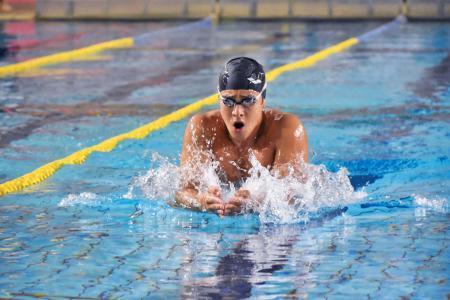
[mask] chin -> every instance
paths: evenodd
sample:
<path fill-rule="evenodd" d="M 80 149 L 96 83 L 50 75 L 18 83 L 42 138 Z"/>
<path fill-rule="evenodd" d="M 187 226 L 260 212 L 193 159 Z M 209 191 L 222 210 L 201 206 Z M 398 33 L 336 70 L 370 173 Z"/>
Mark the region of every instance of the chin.
<path fill-rule="evenodd" d="M 245 131 L 247 130 L 237 130 L 233 127 L 230 135 L 231 135 L 232 138 L 241 142 L 245 141 L 249 138 L 249 134 Z"/>

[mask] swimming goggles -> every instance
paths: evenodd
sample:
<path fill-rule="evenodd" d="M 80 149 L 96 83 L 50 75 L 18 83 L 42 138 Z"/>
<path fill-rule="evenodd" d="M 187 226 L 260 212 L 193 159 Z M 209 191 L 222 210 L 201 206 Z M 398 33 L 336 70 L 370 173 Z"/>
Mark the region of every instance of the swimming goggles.
<path fill-rule="evenodd" d="M 242 105 L 245 107 L 249 107 L 255 104 L 257 100 L 262 94 L 265 90 L 267 84 L 265 83 L 262 90 L 261 91 L 258 95 L 254 96 L 248 96 L 244 98 L 242 98 L 240 102 L 238 102 L 234 99 L 230 97 L 225 97 L 221 95 L 219 90 L 218 89 L 219 98 L 225 106 L 230 107 L 230 108 L 235 106 L 236 105 Z"/>

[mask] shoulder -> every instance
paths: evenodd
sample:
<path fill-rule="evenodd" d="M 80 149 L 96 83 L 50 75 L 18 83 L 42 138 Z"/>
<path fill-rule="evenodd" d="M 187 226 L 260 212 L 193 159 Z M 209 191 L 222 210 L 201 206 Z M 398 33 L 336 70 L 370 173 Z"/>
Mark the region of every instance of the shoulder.
<path fill-rule="evenodd" d="M 223 122 L 221 118 L 218 110 L 213 110 L 206 112 L 202 113 L 198 113 L 191 117 L 188 123 L 186 128 L 186 132 L 190 132 L 196 136 L 201 135 L 209 136 L 213 131 L 217 130 L 221 126 Z"/>
<path fill-rule="evenodd" d="M 204 123 L 209 123 L 214 122 L 220 119 L 220 114 L 218 110 L 213 110 L 211 111 L 210 111 L 202 113 L 198 113 L 192 116 L 189 122 L 190 124 L 195 125 L 204 125 Z"/>
<path fill-rule="evenodd" d="M 271 109 L 266 111 L 266 118 L 268 125 L 269 131 L 280 134 L 294 134 L 296 131 L 303 130 L 303 125 L 299 117 L 294 114 L 290 113 L 283 112 L 276 110 Z"/>
<path fill-rule="evenodd" d="M 302 125 L 300 118 L 294 114 L 290 113 L 283 113 L 283 118 L 280 120 L 282 125 L 285 127 L 283 128 L 290 128 L 295 129 L 300 125 Z"/>
<path fill-rule="evenodd" d="M 211 126 L 217 127 L 222 119 L 221 120 L 220 112 L 217 110 L 214 110 L 202 113 L 198 113 L 191 117 L 190 122 L 189 120 L 188 126 L 192 129 L 197 128 L 201 128 L 205 129 L 213 127 Z"/>
<path fill-rule="evenodd" d="M 268 116 L 270 127 L 268 136 L 273 141 L 276 146 L 276 159 L 275 163 L 279 165 L 285 163 L 295 161 L 299 158 L 304 162 L 308 162 L 308 139 L 306 131 L 299 117 L 294 114 L 281 112 L 275 110 Z"/>

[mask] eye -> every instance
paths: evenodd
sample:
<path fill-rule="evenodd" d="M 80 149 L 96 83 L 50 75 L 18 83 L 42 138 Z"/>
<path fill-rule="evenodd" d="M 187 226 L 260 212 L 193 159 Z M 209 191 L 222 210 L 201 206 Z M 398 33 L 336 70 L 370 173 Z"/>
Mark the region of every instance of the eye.
<path fill-rule="evenodd" d="M 235 103 L 234 99 L 233 99 L 226 97 L 221 97 L 221 100 L 225 106 L 230 107 L 234 106 L 235 104 Z"/>
<path fill-rule="evenodd" d="M 245 106 L 249 106 L 255 103 L 256 101 L 257 100 L 253 97 L 245 97 L 247 98 L 243 98 L 241 101 L 241 105 L 242 104 Z"/>

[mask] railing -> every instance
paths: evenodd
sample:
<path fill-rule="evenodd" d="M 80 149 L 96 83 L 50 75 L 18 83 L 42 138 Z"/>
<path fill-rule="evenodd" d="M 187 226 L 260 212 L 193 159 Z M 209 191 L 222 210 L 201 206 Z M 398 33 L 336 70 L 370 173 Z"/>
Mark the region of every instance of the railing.
<path fill-rule="evenodd" d="M 450 0 L 36 0 L 36 17 L 43 19 L 112 19 L 116 20 L 123 19 L 197 19 L 212 15 L 220 18 L 231 19 L 355 19 L 389 19 L 402 13 L 408 17 L 419 19 L 450 19 Z"/>

